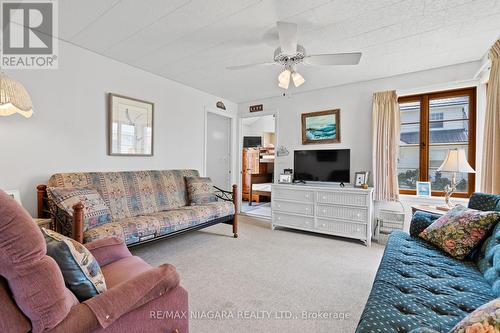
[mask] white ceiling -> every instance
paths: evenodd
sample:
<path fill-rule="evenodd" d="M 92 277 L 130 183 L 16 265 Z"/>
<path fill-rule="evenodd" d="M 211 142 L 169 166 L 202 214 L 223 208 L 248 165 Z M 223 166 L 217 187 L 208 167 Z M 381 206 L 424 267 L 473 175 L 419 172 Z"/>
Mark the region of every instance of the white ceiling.
<path fill-rule="evenodd" d="M 480 59 L 500 34 L 500 0 L 167 0 L 61 0 L 59 4 L 59 33 L 61 38 L 109 57 L 238 103 L 278 95 L 283 91 L 277 85 L 278 65 L 239 71 L 226 71 L 225 66 L 272 61 L 273 53 L 278 44 L 273 28 L 278 20 L 299 23 L 299 43 L 305 46 L 308 54 L 360 51 L 364 54 L 358 66 L 318 67 L 301 66 L 297 69 L 307 80 L 300 88 L 290 88 L 291 93 L 400 74 L 471 61 Z"/>

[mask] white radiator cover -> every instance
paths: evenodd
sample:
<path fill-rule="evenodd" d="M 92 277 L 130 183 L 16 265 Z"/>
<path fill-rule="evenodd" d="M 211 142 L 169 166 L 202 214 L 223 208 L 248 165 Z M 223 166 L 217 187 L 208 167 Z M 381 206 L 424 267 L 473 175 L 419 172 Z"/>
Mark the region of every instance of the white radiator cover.
<path fill-rule="evenodd" d="M 272 184 L 272 229 L 278 226 L 357 239 L 363 241 L 367 246 L 371 246 L 371 241 L 373 229 L 373 188 L 364 189 L 351 187 L 342 188 L 337 185 L 328 185 L 316 184 L 312 185 L 294 184 Z"/>

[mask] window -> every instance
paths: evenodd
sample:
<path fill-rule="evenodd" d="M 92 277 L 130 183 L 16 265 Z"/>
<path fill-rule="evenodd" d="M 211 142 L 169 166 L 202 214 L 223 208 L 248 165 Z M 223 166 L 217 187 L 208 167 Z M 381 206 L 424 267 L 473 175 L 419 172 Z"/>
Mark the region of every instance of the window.
<path fill-rule="evenodd" d="M 440 172 L 436 170 L 443 162 L 449 149 L 465 149 L 470 166 L 475 167 L 475 152 L 476 88 L 470 88 L 458 90 L 399 97 L 401 126 L 400 143 L 398 159 L 398 180 L 401 194 L 416 194 L 416 181 L 430 181 L 433 195 L 443 195 L 444 187 L 451 183 L 452 174 L 447 172 Z M 453 196 L 467 197 L 473 192 L 475 179 L 474 174 L 465 174 L 457 174 L 457 191 Z"/>

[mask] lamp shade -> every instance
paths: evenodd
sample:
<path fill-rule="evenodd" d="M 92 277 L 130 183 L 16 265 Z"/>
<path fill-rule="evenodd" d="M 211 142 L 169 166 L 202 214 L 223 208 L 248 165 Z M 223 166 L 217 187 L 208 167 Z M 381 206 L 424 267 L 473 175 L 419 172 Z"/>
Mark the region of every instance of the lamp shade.
<path fill-rule="evenodd" d="M 287 69 L 280 73 L 280 74 L 278 77 L 279 83 L 279 87 L 283 88 L 284 89 L 288 89 L 290 81 L 291 71 Z"/>
<path fill-rule="evenodd" d="M 18 113 L 27 118 L 31 117 L 33 113 L 32 106 L 32 102 L 30 97 L 28 93 L 22 84 L 17 81 L 12 79 L 3 73 L 0 73 L 0 116 L 8 116 L 13 114 Z"/>
<path fill-rule="evenodd" d="M 305 82 L 305 80 L 302 75 L 301 75 L 297 72 L 294 71 L 291 75 L 292 75 L 292 77 L 295 87 L 299 87 L 301 85 Z"/>
<path fill-rule="evenodd" d="M 453 149 L 448 151 L 448 153 L 444 161 L 441 166 L 436 171 L 454 172 L 467 173 L 475 173 L 475 171 L 469 164 L 466 157 L 464 149 Z"/>

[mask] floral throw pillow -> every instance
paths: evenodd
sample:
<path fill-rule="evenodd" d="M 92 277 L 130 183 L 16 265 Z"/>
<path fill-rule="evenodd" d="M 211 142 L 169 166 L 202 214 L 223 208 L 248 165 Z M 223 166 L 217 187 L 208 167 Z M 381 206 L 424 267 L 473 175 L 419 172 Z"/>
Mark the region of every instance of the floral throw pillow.
<path fill-rule="evenodd" d="M 488 211 L 482 211 L 467 208 L 461 205 L 458 205 L 453 208 L 445 215 L 439 218 L 423 231 L 419 235 L 420 237 L 444 251 L 453 257 L 462 260 L 481 243 L 483 239 L 487 236 L 490 229 L 496 225 L 500 216 L 500 212 Z"/>
<path fill-rule="evenodd" d="M 83 230 L 86 231 L 92 228 L 112 221 L 112 217 L 111 212 L 106 203 L 99 193 L 95 189 L 87 188 L 75 188 L 53 187 L 46 188 L 49 199 L 63 211 L 72 217 L 73 213 L 73 205 L 80 202 L 84 205 L 83 213 L 84 217 L 83 226 Z"/>
<path fill-rule="evenodd" d="M 474 311 L 457 324 L 449 333 L 496 333 L 500 332 L 500 297 L 481 306 Z"/>
<path fill-rule="evenodd" d="M 185 177 L 185 178 L 190 205 L 201 205 L 217 201 L 217 198 L 213 191 L 213 185 L 211 179 L 207 177 Z"/>
<path fill-rule="evenodd" d="M 68 237 L 62 235 L 54 231 L 42 228 L 42 232 L 46 241 L 47 251 L 47 255 L 53 258 L 57 263 L 62 273 L 66 285 L 74 294 L 80 302 L 102 293 L 107 290 L 105 279 L 98 262 L 88 249 L 78 242 Z"/>

